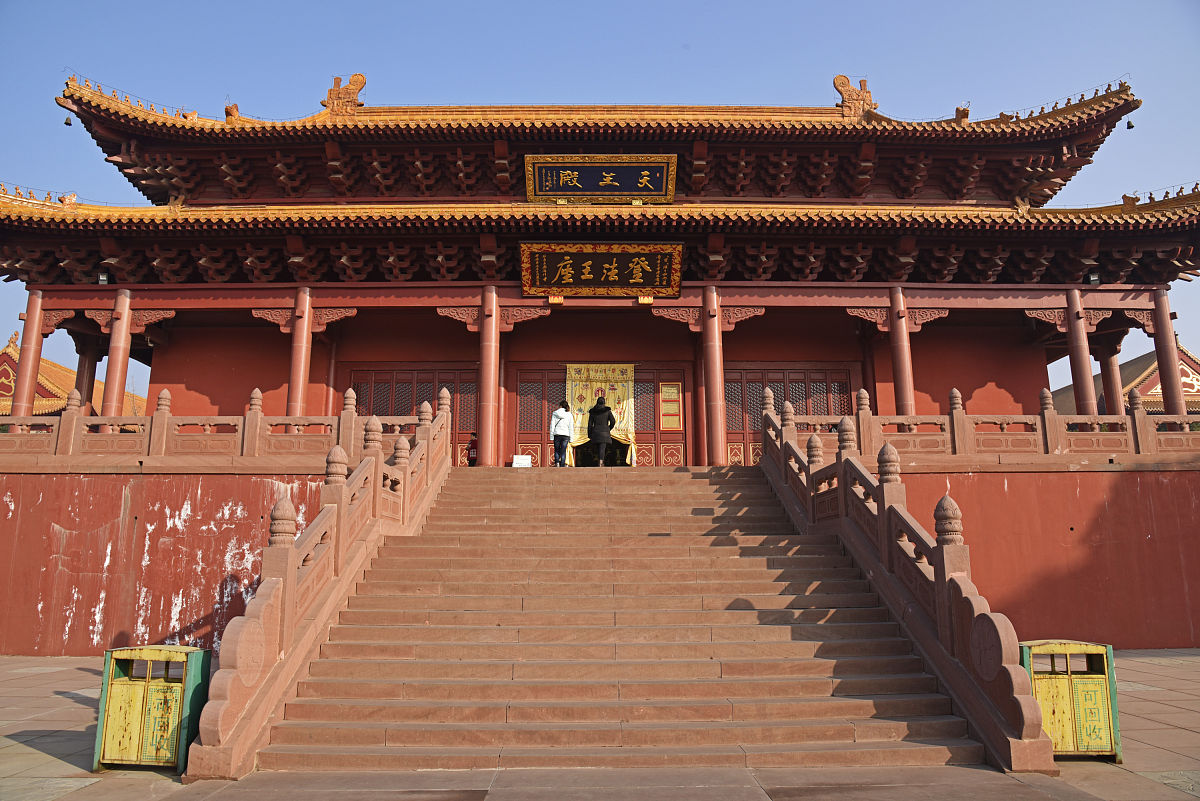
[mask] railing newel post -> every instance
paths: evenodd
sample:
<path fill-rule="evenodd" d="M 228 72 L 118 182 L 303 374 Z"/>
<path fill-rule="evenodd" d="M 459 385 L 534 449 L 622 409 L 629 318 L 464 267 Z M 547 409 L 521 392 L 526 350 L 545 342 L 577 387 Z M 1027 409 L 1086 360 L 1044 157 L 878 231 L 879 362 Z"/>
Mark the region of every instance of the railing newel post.
<path fill-rule="evenodd" d="M 59 419 L 57 429 L 57 439 L 54 453 L 59 456 L 72 455 L 75 451 L 82 417 L 80 392 L 76 389 L 72 389 L 69 393 L 66 406 Z"/>
<path fill-rule="evenodd" d="M 969 547 L 965 545 L 963 535 L 962 513 L 957 503 L 947 493 L 938 503 L 934 511 L 936 540 L 935 557 L 933 561 L 935 606 L 938 637 L 943 647 L 953 656 L 958 657 L 954 634 L 955 629 L 949 582 L 953 576 L 970 577 Z"/>
<path fill-rule="evenodd" d="M 961 392 L 957 388 L 953 388 L 950 393 L 949 404 L 949 428 L 951 451 L 952 455 L 966 455 L 974 452 L 974 425 L 966 413 Z"/>
<path fill-rule="evenodd" d="M 1132 388 L 1128 395 L 1128 405 L 1129 428 L 1133 442 L 1134 453 L 1141 454 L 1152 454 L 1157 453 L 1157 427 L 1153 420 L 1147 414 L 1140 394 L 1136 388 Z"/>
<path fill-rule="evenodd" d="M 294 634 L 295 618 L 295 595 L 297 564 L 295 542 L 297 531 L 297 516 L 295 508 L 290 499 L 284 494 L 271 509 L 268 547 L 263 550 L 261 575 L 263 580 L 274 578 L 280 580 L 279 648 L 283 651 L 290 649 Z"/>
<path fill-rule="evenodd" d="M 894 538 L 891 533 L 892 508 L 906 508 L 906 489 L 900 478 L 900 460 L 898 452 L 891 443 L 885 443 L 878 453 L 879 484 L 876 505 L 878 527 L 876 532 L 877 544 L 881 560 L 888 572 L 893 572 L 895 563 Z"/>
<path fill-rule="evenodd" d="M 873 453 L 880 439 L 876 435 L 876 428 L 870 406 L 870 396 L 866 388 L 858 390 L 856 394 L 855 424 L 859 439 L 859 452 L 863 454 Z M 880 427 L 878 434 L 881 438 L 882 431 Z"/>
<path fill-rule="evenodd" d="M 1040 407 L 1039 418 L 1043 433 L 1044 454 L 1050 455 L 1062 453 L 1063 433 L 1059 418 L 1054 406 L 1052 392 L 1047 388 L 1043 388 L 1040 394 Z"/>
<path fill-rule="evenodd" d="M 244 418 L 241 453 L 245 456 L 258 456 L 262 452 L 265 433 L 263 425 L 262 394 L 261 389 L 255 388 L 250 395 L 248 408 Z"/>
<path fill-rule="evenodd" d="M 148 456 L 165 456 L 171 421 L 171 392 L 165 388 L 160 391 L 156 401 L 156 408 L 149 421 Z"/>
<path fill-rule="evenodd" d="M 360 445 L 357 432 L 357 399 L 355 391 L 351 388 L 346 390 L 343 397 L 343 406 L 338 419 L 337 442 L 345 451 L 349 460 L 357 463 Z"/>

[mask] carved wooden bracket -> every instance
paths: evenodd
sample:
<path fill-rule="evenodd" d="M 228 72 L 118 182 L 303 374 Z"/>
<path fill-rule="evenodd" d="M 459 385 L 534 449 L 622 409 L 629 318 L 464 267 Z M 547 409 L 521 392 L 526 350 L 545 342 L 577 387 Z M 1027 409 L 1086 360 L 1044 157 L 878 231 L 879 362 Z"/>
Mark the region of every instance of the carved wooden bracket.
<path fill-rule="evenodd" d="M 312 311 L 312 323 L 311 332 L 318 333 L 325 331 L 328 324 L 347 318 L 354 317 L 357 313 L 357 308 L 314 308 Z"/>
<path fill-rule="evenodd" d="M 149 309 L 132 310 L 130 333 L 138 334 L 144 333 L 147 326 L 175 317 L 176 312 L 172 310 Z"/>
<path fill-rule="evenodd" d="M 529 307 L 504 307 L 500 309 L 500 320 L 499 331 L 504 332 L 512 331 L 515 324 L 549 315 L 551 311 L 549 307 Z"/>
<path fill-rule="evenodd" d="M 102 332 L 107 334 L 111 333 L 110 326 L 112 318 L 112 314 L 111 310 L 93 310 L 89 309 L 84 311 L 86 317 L 95 321 L 100 327 Z"/>
<path fill-rule="evenodd" d="M 920 331 L 923 325 L 934 320 L 946 317 L 949 313 L 949 309 L 943 308 L 911 308 L 907 310 L 908 330 L 912 332 Z"/>
<path fill-rule="evenodd" d="M 1036 309 L 1030 310 L 1026 309 L 1025 313 L 1028 317 L 1048 323 L 1055 326 L 1059 332 L 1065 333 L 1067 329 L 1066 326 L 1066 309 Z"/>
<path fill-rule="evenodd" d="M 651 314 L 665 319 L 683 323 L 688 325 L 690 332 L 701 332 L 701 309 L 694 307 L 651 307 Z"/>
<path fill-rule="evenodd" d="M 1094 333 L 1099 322 L 1111 316 L 1113 310 L 1086 309 L 1083 313 L 1083 317 L 1087 333 Z"/>
<path fill-rule="evenodd" d="M 757 306 L 759 307 L 724 307 L 721 311 L 721 331 L 728 332 L 732 331 L 737 323 L 753 317 L 765 315 L 765 307 Z"/>
<path fill-rule="evenodd" d="M 284 334 L 291 333 L 293 329 L 294 309 L 252 309 L 251 313 L 255 317 L 268 321 L 277 325 Z"/>
<path fill-rule="evenodd" d="M 42 312 L 41 334 L 46 335 L 53 333 L 56 328 L 64 321 L 74 316 L 75 312 L 72 310 L 51 310 Z"/>
<path fill-rule="evenodd" d="M 1125 316 L 1136 325 L 1140 327 L 1147 334 L 1152 336 L 1155 332 L 1155 328 L 1153 320 L 1153 312 L 1150 310 L 1136 310 L 1124 309 L 1122 311 Z"/>
<path fill-rule="evenodd" d="M 470 332 L 479 332 L 479 324 L 480 310 L 478 306 L 462 306 L 458 307 L 436 307 L 437 315 L 460 321 L 465 324 Z"/>
<path fill-rule="evenodd" d="M 865 320 L 874 323 L 879 331 L 885 333 L 890 331 L 889 321 L 890 317 L 890 307 L 849 307 L 845 310 L 850 316 L 857 317 Z"/>

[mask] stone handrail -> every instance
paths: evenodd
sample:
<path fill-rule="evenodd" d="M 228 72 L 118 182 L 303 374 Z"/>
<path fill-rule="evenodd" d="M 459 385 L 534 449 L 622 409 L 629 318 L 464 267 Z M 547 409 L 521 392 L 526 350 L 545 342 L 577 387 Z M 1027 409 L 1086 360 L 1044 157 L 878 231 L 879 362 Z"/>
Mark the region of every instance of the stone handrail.
<path fill-rule="evenodd" d="M 271 510 L 270 540 L 263 552 L 261 582 L 244 615 L 231 620 L 223 635 L 219 670 L 214 674 L 201 718 L 199 738 L 189 750 L 188 778 L 239 778 L 253 770 L 256 752 L 267 743 L 270 721 L 299 680 L 326 637 L 329 626 L 375 551 L 384 533 L 411 534 L 418 529 L 450 467 L 450 395 L 444 388 L 439 395 L 437 416 L 424 402 L 417 419 L 416 444 L 399 434 L 392 459 L 385 461 L 382 449 L 382 423 L 375 416 L 364 421 L 361 456 L 352 472 L 347 469 L 351 461 L 342 445 L 334 444 L 326 459 L 326 476 L 320 495 L 321 510 L 297 537 L 296 510 L 287 498 L 280 499 Z M 413 470 L 414 454 L 422 468 Z"/>
<path fill-rule="evenodd" d="M 1127 457 L 1200 453 L 1200 429 L 1200 416 L 1148 415 L 1136 390 L 1129 392 L 1127 415 L 1062 415 L 1055 412 L 1049 390 L 1042 390 L 1039 414 L 967 414 L 960 393 L 955 389 L 950 392 L 949 415 L 874 415 L 866 389 L 857 392 L 854 420 L 857 450 L 864 454 L 874 454 L 885 444 L 891 444 L 901 456 L 985 458 L 1004 457 L 1006 461 L 1019 461 L 1026 457 L 1094 456 Z M 842 418 L 825 415 L 795 415 L 790 403 L 784 403 L 781 418 L 799 434 L 816 433 L 824 451 L 836 447 L 835 429 Z"/>
<path fill-rule="evenodd" d="M 900 459 L 896 448 L 886 441 L 878 453 L 879 479 L 875 478 L 859 458 L 854 422 L 846 416 L 839 425 L 836 458 L 826 465 L 821 437 L 811 434 L 803 452 L 799 447 L 788 404 L 781 419 L 774 416 L 769 388 L 764 399 L 762 468 L 795 523 L 801 528 L 826 527 L 837 535 L 968 720 L 973 735 L 982 742 L 992 761 L 1008 770 L 1055 773 L 1051 743 L 1042 730 L 1041 710 L 1032 695 L 1031 679 L 1019 663 L 1017 635 L 1007 617 L 991 611 L 970 580 L 969 549 L 962 536 L 961 512 L 949 496 L 944 497 L 935 509 L 936 537 L 931 537 L 906 508 L 904 487 L 900 480 Z"/>
<path fill-rule="evenodd" d="M 135 465 L 146 457 L 215 458 L 320 458 L 337 444 L 355 461 L 361 456 L 366 418 L 356 413 L 357 400 L 353 390 L 346 391 L 342 412 L 335 416 L 264 416 L 261 391 L 254 389 L 244 416 L 173 416 L 169 390 L 160 391 L 153 414 L 142 416 L 103 417 L 82 413 L 77 390 L 73 390 L 60 417 L 0 417 L 0 458 L 8 460 L 31 455 L 42 467 L 65 466 L 101 456 L 108 466 Z M 418 415 L 380 417 L 385 446 L 390 447 L 420 423 Z"/>

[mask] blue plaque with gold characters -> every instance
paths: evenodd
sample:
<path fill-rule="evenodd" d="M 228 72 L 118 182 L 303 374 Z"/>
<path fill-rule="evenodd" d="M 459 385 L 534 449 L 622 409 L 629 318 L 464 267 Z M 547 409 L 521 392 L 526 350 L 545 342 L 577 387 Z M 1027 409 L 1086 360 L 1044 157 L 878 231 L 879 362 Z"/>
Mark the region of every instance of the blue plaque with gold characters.
<path fill-rule="evenodd" d="M 521 243 L 522 290 L 526 296 L 676 297 L 680 294 L 682 244 L 562 243 Z"/>
<path fill-rule="evenodd" d="M 529 201 L 588 203 L 670 203 L 674 201 L 677 156 L 673 154 L 586 155 L 526 155 L 525 160 L 527 197 Z"/>

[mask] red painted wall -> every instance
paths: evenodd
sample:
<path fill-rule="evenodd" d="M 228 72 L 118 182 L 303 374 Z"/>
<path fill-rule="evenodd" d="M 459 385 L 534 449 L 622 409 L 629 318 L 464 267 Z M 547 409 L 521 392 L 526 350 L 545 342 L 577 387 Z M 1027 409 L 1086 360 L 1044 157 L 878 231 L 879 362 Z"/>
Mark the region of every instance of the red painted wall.
<path fill-rule="evenodd" d="M 1021 639 L 1064 638 L 1108 643 L 1120 648 L 1200 647 L 1200 471 L 1122 471 L 1106 472 L 915 474 L 903 476 L 910 512 L 933 532 L 933 508 L 947 489 L 963 510 L 965 542 L 970 545 L 973 579 L 993 608 L 1010 616 Z"/>
<path fill-rule="evenodd" d="M 219 634 L 231 618 L 241 613 L 256 584 L 272 506 L 285 492 L 295 504 L 301 521 L 310 519 L 318 511 L 320 479 L 303 476 L 158 475 L 7 475 L 0 478 L 0 580 L 15 590 L 0 607 L 0 654 L 93 655 L 111 647 L 166 642 L 219 647 Z"/>

